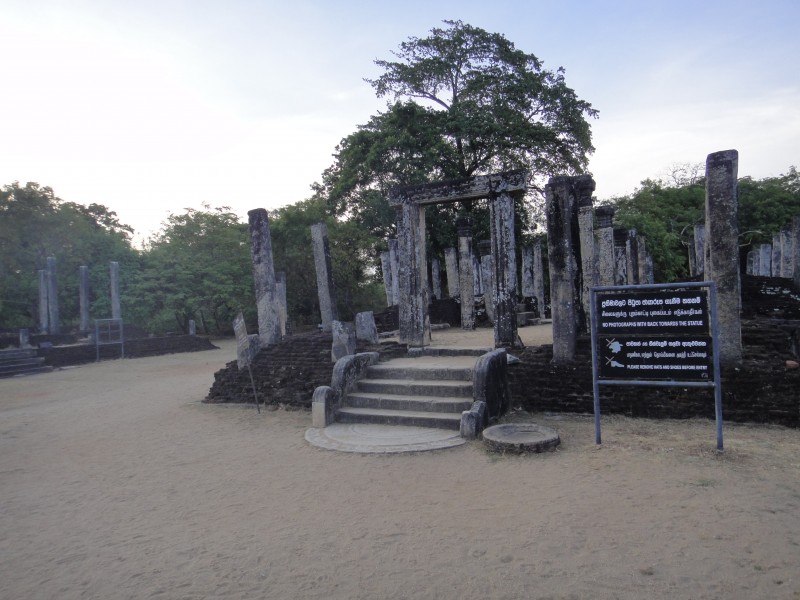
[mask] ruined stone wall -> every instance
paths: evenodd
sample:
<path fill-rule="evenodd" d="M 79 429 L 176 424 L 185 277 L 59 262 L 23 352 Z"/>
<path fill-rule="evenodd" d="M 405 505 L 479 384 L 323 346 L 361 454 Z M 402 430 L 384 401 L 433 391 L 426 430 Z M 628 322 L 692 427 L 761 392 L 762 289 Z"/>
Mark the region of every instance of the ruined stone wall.
<path fill-rule="evenodd" d="M 796 359 L 793 353 L 791 339 L 793 329 L 796 336 L 800 321 L 794 323 L 792 327 L 762 319 L 743 321 L 744 361 L 740 368 L 722 369 L 723 421 L 772 423 L 800 427 L 800 369 L 786 370 L 785 359 Z M 552 346 L 529 347 L 519 355 L 520 363 L 509 366 L 512 405 L 529 411 L 593 413 L 593 402 L 590 343 L 587 336 L 578 339 L 575 361 L 561 365 L 552 364 Z M 600 387 L 601 414 L 622 414 L 634 417 L 659 418 L 714 418 L 714 391 L 695 388 L 613 387 Z"/>

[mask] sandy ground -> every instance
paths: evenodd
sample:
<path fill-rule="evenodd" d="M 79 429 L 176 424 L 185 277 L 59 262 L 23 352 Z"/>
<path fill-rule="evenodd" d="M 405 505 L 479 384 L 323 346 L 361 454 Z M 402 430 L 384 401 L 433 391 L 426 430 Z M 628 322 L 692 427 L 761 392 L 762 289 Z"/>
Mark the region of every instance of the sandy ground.
<path fill-rule="evenodd" d="M 310 412 L 256 412 L 252 406 L 201 405 L 215 371 L 234 356 L 234 345 L 226 341 L 220 351 L 108 362 L 0 382 L 0 597 L 5 599 L 228 598 L 540 598 L 800 598 L 800 431 L 765 426 L 725 426 L 726 453 L 714 452 L 714 423 L 603 418 L 603 448 L 595 447 L 591 417 L 533 417 L 560 430 L 563 442 L 559 451 L 545 455 L 503 456 L 488 453 L 479 441 L 439 452 L 383 456 L 338 453 L 310 447 L 302 437 L 310 422 Z"/>

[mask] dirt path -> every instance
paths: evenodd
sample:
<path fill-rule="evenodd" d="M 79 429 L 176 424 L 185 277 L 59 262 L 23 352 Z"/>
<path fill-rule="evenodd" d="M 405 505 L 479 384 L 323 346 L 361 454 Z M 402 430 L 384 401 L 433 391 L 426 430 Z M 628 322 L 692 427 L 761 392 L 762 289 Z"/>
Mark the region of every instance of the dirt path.
<path fill-rule="evenodd" d="M 233 344 L 223 343 L 223 350 L 103 363 L 0 383 L 0 599 L 26 598 L 283 598 L 800 598 L 800 431 L 776 427 L 726 426 L 726 453 L 714 453 L 714 423 L 605 418 L 603 449 L 595 448 L 591 417 L 537 418 L 561 431 L 562 449 L 549 455 L 519 457 L 491 455 L 477 442 L 442 452 L 382 456 L 335 453 L 310 447 L 302 437 L 311 420 L 309 412 L 255 412 L 254 407 L 201 404 L 215 371 L 234 356 Z"/>

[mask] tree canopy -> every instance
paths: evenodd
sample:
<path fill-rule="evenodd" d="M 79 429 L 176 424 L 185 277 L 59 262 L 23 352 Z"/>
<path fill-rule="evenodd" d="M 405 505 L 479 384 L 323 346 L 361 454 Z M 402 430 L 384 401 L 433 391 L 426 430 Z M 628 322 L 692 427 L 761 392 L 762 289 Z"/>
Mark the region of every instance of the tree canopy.
<path fill-rule="evenodd" d="M 370 82 L 378 96 L 390 98 L 386 111 L 380 112 L 337 145 L 334 164 L 322 174 L 322 181 L 314 186 L 317 196 L 325 199 L 333 216 L 358 218 L 375 236 L 384 238 L 392 232 L 394 215 L 385 204 L 389 187 L 463 177 L 523 167 L 541 180 L 553 174 L 572 174 L 584 171 L 592 150 L 589 117 L 597 117 L 597 111 L 566 85 L 563 69 L 547 70 L 535 55 L 523 52 L 501 34 L 492 33 L 459 21 L 444 21 L 445 27 L 432 29 L 428 38 L 412 37 L 401 43 L 392 60 L 375 60 L 384 73 Z M 438 207 L 431 210 L 430 224 L 437 222 L 436 213 L 446 213 L 452 222 L 452 207 Z M 520 227 L 529 226 L 529 211 L 520 205 Z M 434 234 L 434 251 L 441 249 Z"/>

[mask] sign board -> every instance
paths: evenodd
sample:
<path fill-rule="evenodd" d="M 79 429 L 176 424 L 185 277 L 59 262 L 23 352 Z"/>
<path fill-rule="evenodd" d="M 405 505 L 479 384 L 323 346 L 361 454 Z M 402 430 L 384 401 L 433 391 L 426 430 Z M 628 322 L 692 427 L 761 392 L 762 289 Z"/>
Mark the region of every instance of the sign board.
<path fill-rule="evenodd" d="M 242 312 L 240 311 L 233 322 L 233 326 L 237 342 L 237 365 L 240 370 L 244 369 L 250 365 L 251 357 L 250 342 Z"/>
<path fill-rule="evenodd" d="M 596 442 L 600 444 L 600 414 L 599 385 L 633 385 L 654 386 L 713 387 L 715 394 L 715 410 L 717 421 L 717 447 L 722 451 L 721 387 L 719 373 L 719 358 L 717 353 L 716 290 L 714 282 L 692 282 L 674 284 L 595 287 L 591 289 L 591 321 Z"/>

